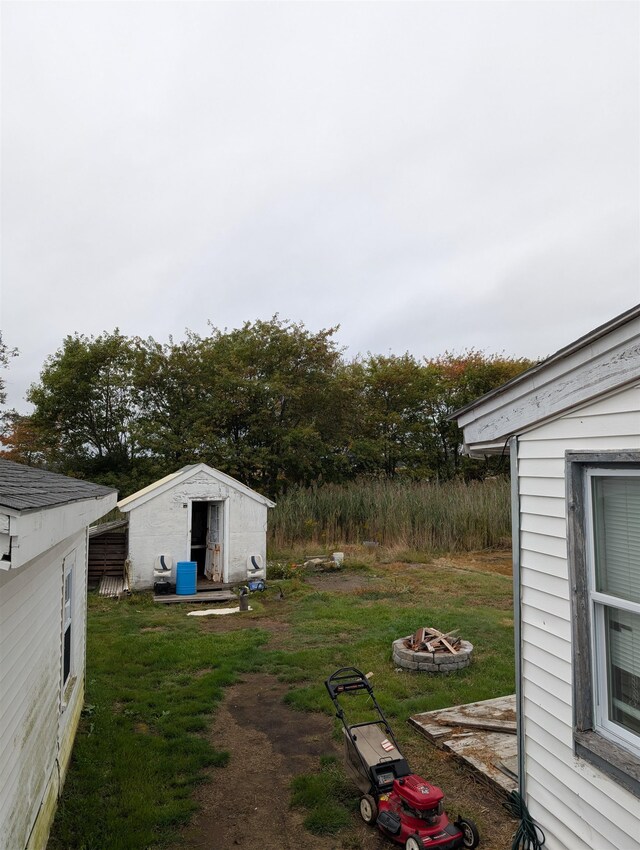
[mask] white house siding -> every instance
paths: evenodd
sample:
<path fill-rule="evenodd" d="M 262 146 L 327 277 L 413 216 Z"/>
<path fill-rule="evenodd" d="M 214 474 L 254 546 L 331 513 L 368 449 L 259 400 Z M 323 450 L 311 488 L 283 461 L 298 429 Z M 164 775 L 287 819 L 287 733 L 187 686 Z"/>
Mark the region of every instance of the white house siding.
<path fill-rule="evenodd" d="M 3 720 L 0 730 L 0 789 L 0 850 L 20 850 L 26 847 L 41 805 L 47 796 L 56 798 L 60 773 L 65 769 L 83 690 L 84 648 L 86 608 L 86 532 L 82 531 L 19 569 L 0 572 L 0 715 Z M 75 551 L 72 641 L 72 675 L 76 674 L 74 686 L 68 689 L 66 710 L 61 713 L 61 633 L 64 560 Z"/>
<path fill-rule="evenodd" d="M 519 437 L 518 454 L 521 536 L 523 707 L 528 804 L 533 817 L 545 823 L 548 850 L 640 850 L 638 827 L 640 805 L 637 798 L 573 754 L 571 637 L 565 492 L 565 450 L 640 449 L 640 387 L 634 387 L 565 415 Z"/>
<path fill-rule="evenodd" d="M 225 501 L 225 513 L 226 537 L 222 540 L 225 569 L 225 581 L 231 582 L 247 580 L 247 559 L 252 555 L 260 555 L 264 562 L 266 558 L 266 538 L 267 506 L 204 472 L 200 472 L 132 508 L 129 513 L 129 553 L 131 586 L 137 589 L 151 588 L 153 581 L 153 571 L 157 556 L 162 554 L 171 556 L 175 565 L 179 561 L 190 560 L 190 542 L 189 537 L 191 501 Z"/>

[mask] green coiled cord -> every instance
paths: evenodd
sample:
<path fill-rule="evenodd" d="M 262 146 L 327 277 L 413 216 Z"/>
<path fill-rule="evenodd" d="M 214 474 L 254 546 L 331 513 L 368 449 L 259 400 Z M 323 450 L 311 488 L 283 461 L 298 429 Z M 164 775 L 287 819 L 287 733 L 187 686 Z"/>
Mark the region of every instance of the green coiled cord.
<path fill-rule="evenodd" d="M 544 844 L 546 839 L 544 832 L 532 819 L 526 806 L 523 799 L 517 791 L 512 791 L 508 796 L 507 800 L 503 804 L 507 811 L 514 817 L 520 821 L 519 826 L 514 835 L 511 850 L 540 850 Z"/>

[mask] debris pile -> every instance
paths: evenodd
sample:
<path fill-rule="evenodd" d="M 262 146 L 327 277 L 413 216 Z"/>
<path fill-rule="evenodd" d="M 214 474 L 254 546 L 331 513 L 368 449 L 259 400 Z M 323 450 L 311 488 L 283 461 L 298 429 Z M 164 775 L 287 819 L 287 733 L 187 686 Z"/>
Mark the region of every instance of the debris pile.
<path fill-rule="evenodd" d="M 320 572 L 325 572 L 338 571 L 344 568 L 344 558 L 343 553 L 333 553 L 333 556 L 306 556 L 303 563 L 304 568 Z"/>
<path fill-rule="evenodd" d="M 421 627 L 413 635 L 403 640 L 406 648 L 414 652 L 421 652 L 446 653 L 457 655 L 461 645 L 461 639 L 458 635 L 458 628 L 447 633 L 443 633 L 434 628 L 428 627 Z"/>

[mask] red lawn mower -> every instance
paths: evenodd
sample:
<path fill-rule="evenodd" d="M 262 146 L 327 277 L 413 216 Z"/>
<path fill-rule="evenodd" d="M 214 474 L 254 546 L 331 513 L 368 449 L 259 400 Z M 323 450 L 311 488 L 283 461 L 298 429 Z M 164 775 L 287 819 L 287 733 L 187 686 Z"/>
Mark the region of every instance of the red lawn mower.
<path fill-rule="evenodd" d="M 342 721 L 345 740 L 345 757 L 346 767 L 363 795 L 360 801 L 360 814 L 367 824 L 376 824 L 382 833 L 408 850 L 452 850 L 478 847 L 480 837 L 474 821 L 459 816 L 455 822 L 450 821 L 444 809 L 444 794 L 440 789 L 412 772 L 398 748 L 397 742 L 377 701 L 367 677 L 357 668 L 345 667 L 337 670 L 324 682 L 336 710 L 336 716 Z M 348 724 L 339 701 L 345 694 L 354 694 L 363 692 L 371 698 L 375 719 L 365 722 Z"/>

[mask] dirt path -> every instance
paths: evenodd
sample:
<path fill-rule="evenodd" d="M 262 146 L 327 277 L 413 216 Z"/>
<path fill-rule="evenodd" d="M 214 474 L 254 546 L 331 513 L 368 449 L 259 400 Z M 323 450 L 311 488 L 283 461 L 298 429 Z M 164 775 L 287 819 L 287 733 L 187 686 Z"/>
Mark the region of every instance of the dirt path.
<path fill-rule="evenodd" d="M 313 836 L 302 825 L 304 813 L 289 809 L 291 777 L 301 773 L 317 771 L 321 754 L 335 754 L 331 738 L 332 722 L 328 716 L 292 711 L 281 701 L 288 688 L 273 676 L 252 674 L 250 678 L 227 689 L 225 699 L 217 712 L 209 735 L 216 748 L 227 749 L 231 757 L 227 767 L 211 771 L 211 781 L 200 787 L 195 797 L 202 808 L 174 846 L 173 850 L 235 850 L 240 847 L 268 850 L 292 850 L 303 847 L 313 850 L 336 850 L 340 845 L 335 838 Z M 373 849 L 381 845 L 375 833 L 371 837 L 376 842 L 363 845 Z"/>
<path fill-rule="evenodd" d="M 351 847 L 360 850 L 390 850 L 394 845 L 354 815 L 353 827 L 337 837 L 317 837 L 303 827 L 305 813 L 289 808 L 292 777 L 301 773 L 312 773 L 318 770 L 320 755 L 339 754 L 331 738 L 332 720 L 328 716 L 292 711 L 282 701 L 288 686 L 265 674 L 253 674 L 245 680 L 227 689 L 225 699 L 218 709 L 209 734 L 212 744 L 231 753 L 226 768 L 211 770 L 210 777 L 196 792 L 195 799 L 202 807 L 169 850 L 237 850 L 241 848 L 267 850 L 344 850 Z M 471 799 L 491 818 L 490 811 L 500 804 L 500 800 L 462 769 L 453 783 L 450 774 L 448 790 L 459 799 Z M 507 850 L 514 828 L 501 818 L 483 839 L 482 846 L 495 850 Z M 408 757 L 418 763 L 425 744 L 418 738 L 408 746 Z M 443 753 L 434 750 L 437 759 L 447 759 Z"/>
<path fill-rule="evenodd" d="M 169 850 L 236 850 L 240 848 L 267 850 L 387 850 L 395 846 L 354 815 L 354 825 L 336 837 L 317 837 L 306 831 L 302 822 L 306 813 L 290 809 L 291 779 L 297 774 L 318 772 L 320 756 L 327 754 L 341 755 L 332 739 L 333 721 L 328 715 L 293 711 L 282 701 L 290 686 L 267 674 L 252 674 L 226 690 L 224 700 L 218 708 L 208 734 L 213 745 L 230 753 L 228 766 L 210 771 L 210 779 L 200 786 L 194 797 L 202 807 Z M 494 850 L 507 850 L 515 826 L 502 814 L 494 819 L 491 813 L 501 808 L 501 801 L 465 771 L 455 767 L 444 753 L 433 749 L 416 736 L 409 739 L 406 755 L 416 771 L 431 777 L 431 769 L 441 767 L 447 796 L 485 814 L 485 828 L 482 846 Z M 305 579 L 317 590 L 354 593 L 377 584 L 380 579 L 365 575 L 320 573 Z M 509 574 L 511 558 L 506 554 L 479 557 L 451 557 L 439 559 L 433 563 L 439 568 L 479 570 Z M 286 619 L 286 602 L 277 616 L 259 616 L 253 624 L 271 632 L 270 649 L 288 645 L 289 629 Z M 221 632 L 246 627 L 246 623 L 230 618 L 214 618 L 201 624 L 206 631 Z M 388 576 L 429 569 L 426 565 L 393 564 L 384 566 Z"/>

